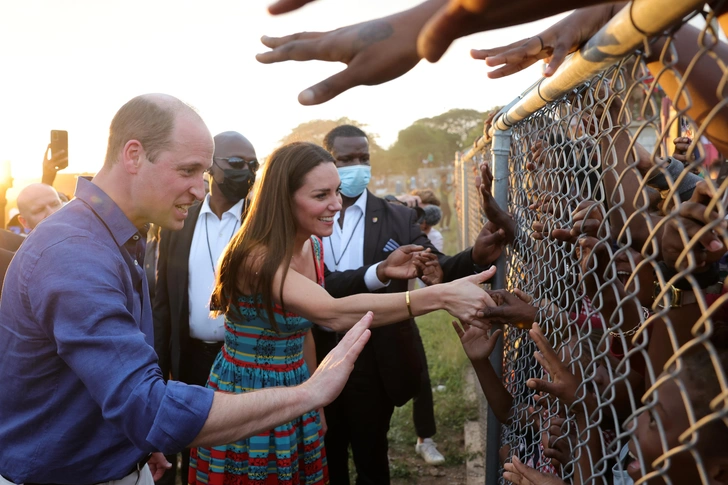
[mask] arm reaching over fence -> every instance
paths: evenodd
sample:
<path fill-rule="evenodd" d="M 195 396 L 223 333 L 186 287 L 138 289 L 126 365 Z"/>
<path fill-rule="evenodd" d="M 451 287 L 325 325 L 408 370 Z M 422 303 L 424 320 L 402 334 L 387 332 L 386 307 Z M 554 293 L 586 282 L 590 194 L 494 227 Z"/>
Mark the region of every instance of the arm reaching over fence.
<path fill-rule="evenodd" d="M 616 4 L 598 5 L 580 9 L 535 36 L 520 40 L 509 45 L 487 49 L 471 49 L 471 55 L 474 59 L 485 60 L 487 66 L 492 67 L 503 66 L 488 73 L 488 78 L 495 79 L 513 74 L 530 66 L 539 60 L 544 60 L 548 64 L 543 74 L 547 77 L 553 75 L 563 62 L 567 55 L 575 51 L 613 17 L 627 2 L 621 2 Z"/>
<path fill-rule="evenodd" d="M 429 0 L 413 8 L 390 16 L 344 27 L 328 32 L 302 32 L 282 37 L 262 37 L 261 42 L 272 50 L 256 55 L 257 61 L 267 64 L 293 60 L 297 61 L 318 60 L 343 63 L 347 65 L 346 69 L 299 93 L 299 102 L 304 105 L 313 105 L 323 103 L 355 86 L 380 84 L 404 75 L 420 61 L 416 45 L 417 35 L 424 24 L 430 17 L 446 0 Z"/>

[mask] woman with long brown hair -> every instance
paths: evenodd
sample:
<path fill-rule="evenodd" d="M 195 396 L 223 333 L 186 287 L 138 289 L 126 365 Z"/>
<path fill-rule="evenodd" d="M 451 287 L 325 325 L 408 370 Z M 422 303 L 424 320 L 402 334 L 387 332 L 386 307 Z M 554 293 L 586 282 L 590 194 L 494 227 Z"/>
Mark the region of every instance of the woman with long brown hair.
<path fill-rule="evenodd" d="M 315 351 L 310 333 L 311 321 L 336 331 L 346 331 L 369 311 L 374 311 L 372 327 L 397 322 L 442 308 L 469 323 L 477 321 L 478 312 L 492 301 L 478 285 L 493 275 L 494 268 L 480 274 L 436 286 L 400 294 L 361 294 L 335 300 L 323 289 L 324 271 L 321 238 L 332 234 L 334 216 L 341 208 L 339 175 L 332 156 L 321 147 L 308 143 L 293 143 L 277 150 L 268 160 L 245 222 L 222 255 L 216 287 L 212 296 L 211 307 L 225 315 L 225 343 L 213 366 L 207 386 L 217 390 L 238 393 L 269 387 L 298 385 L 306 380 L 315 367 Z M 192 450 L 189 481 L 193 484 L 254 483 L 328 484 L 321 415 L 314 411 L 266 433 L 222 447 Z"/>

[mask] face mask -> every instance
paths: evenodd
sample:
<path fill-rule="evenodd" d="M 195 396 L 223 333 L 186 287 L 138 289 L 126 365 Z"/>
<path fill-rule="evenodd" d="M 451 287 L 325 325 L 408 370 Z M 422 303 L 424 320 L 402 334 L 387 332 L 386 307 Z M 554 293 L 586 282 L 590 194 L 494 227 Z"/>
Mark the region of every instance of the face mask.
<path fill-rule="evenodd" d="M 337 169 L 341 180 L 341 192 L 344 196 L 352 198 L 357 197 L 363 193 L 367 186 L 371 178 L 371 166 L 367 165 L 354 165 L 356 166 L 342 167 Z"/>
<path fill-rule="evenodd" d="M 236 202 L 247 197 L 247 196 L 255 181 L 255 174 L 251 172 L 248 168 L 240 169 L 223 169 L 218 166 L 218 169 L 223 172 L 223 181 L 217 185 L 221 192 L 229 201 Z"/>

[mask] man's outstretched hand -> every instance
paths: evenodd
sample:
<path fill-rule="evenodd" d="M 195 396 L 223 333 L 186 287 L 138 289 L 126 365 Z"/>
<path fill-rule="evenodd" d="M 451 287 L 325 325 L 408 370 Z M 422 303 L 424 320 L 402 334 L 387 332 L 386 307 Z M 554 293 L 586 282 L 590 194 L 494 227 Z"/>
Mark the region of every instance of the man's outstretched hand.
<path fill-rule="evenodd" d="M 371 333 L 369 329 L 373 318 L 373 312 L 368 312 L 360 321 L 347 331 L 345 336 L 339 343 L 324 359 L 319 365 L 313 375 L 302 385 L 309 389 L 313 404 L 312 409 L 316 409 L 330 404 L 341 392 L 349 377 L 355 362 L 369 339 Z"/>
<path fill-rule="evenodd" d="M 353 87 L 361 85 L 377 85 L 394 79 L 406 73 L 419 62 L 416 43 L 420 29 L 444 0 L 429 0 L 411 9 L 379 19 L 364 22 L 326 32 L 302 32 L 283 37 L 262 37 L 261 42 L 272 50 L 256 55 L 258 61 L 267 64 L 292 60 L 297 61 L 318 60 L 343 63 L 348 66 L 342 71 L 306 89 L 299 94 L 299 102 L 304 105 L 314 105 L 323 103 Z M 304 4 L 307 0 L 283 0 L 270 7 L 278 14 Z"/>

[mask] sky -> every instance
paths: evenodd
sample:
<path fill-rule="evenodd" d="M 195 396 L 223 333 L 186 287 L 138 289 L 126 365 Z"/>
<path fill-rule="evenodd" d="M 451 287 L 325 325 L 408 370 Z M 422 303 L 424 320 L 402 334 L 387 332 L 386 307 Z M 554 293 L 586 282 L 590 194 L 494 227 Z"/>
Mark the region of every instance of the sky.
<path fill-rule="evenodd" d="M 119 107 L 136 95 L 152 92 L 170 93 L 196 107 L 212 132 L 239 131 L 249 138 L 263 159 L 295 125 L 314 119 L 335 119 L 346 116 L 367 125 L 367 131 L 379 135 L 379 143 L 386 148 L 396 140 L 398 132 L 420 118 L 435 116 L 455 107 L 482 110 L 508 103 L 540 77 L 540 65 L 502 80 L 488 80 L 484 63 L 470 59 L 469 50 L 508 44 L 541 31 L 559 17 L 507 29 L 478 34 L 457 41 L 437 65 L 424 61 L 403 77 L 380 86 L 357 87 L 318 107 L 299 106 L 296 95 L 302 90 L 344 68 L 343 64 L 313 62 L 262 65 L 253 56 L 267 49 L 258 41 L 262 35 L 280 36 L 302 31 L 325 31 L 394 13 L 417 5 L 418 0 L 319 0 L 295 12 L 274 18 L 266 12 L 266 0 L 27 0 L 2 2 L 0 9 L 0 163 L 9 160 L 17 183 L 41 176 L 41 160 L 52 129 L 69 131 L 69 172 L 96 172 L 103 162 L 110 120 Z"/>

